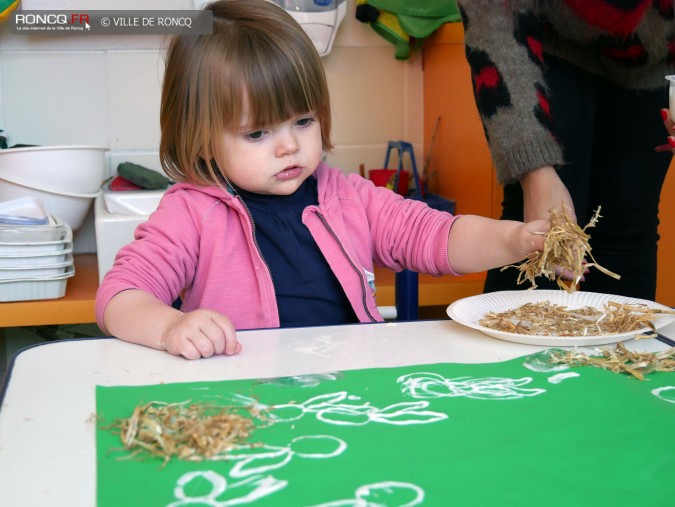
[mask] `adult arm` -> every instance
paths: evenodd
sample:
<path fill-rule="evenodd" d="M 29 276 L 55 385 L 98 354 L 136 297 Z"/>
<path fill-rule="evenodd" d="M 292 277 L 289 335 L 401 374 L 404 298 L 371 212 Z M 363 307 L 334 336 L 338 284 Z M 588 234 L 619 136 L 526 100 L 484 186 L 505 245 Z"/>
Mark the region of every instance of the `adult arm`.
<path fill-rule="evenodd" d="M 486 0 L 460 0 L 465 31 L 465 41 L 467 60 L 470 66 L 475 99 L 488 140 L 498 179 L 502 183 L 520 182 L 524 196 L 524 220 L 547 219 L 549 209 L 559 209 L 566 205 L 574 214 L 574 209 L 569 192 L 558 176 L 555 167 L 563 162 L 562 151 L 550 129 L 553 122 L 548 104 L 547 88 L 543 73 L 544 56 L 541 50 L 541 28 L 539 20 L 526 12 L 512 13 L 503 3 Z"/>

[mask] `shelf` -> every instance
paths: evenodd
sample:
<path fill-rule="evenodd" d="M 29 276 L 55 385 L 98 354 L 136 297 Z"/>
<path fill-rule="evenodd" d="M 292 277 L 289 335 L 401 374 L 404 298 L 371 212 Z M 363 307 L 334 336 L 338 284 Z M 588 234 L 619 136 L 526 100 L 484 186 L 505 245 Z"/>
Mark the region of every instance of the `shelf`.
<path fill-rule="evenodd" d="M 65 297 L 57 299 L 13 302 L 0 302 L 0 327 L 13 327 L 43 325 L 95 323 L 95 298 L 98 285 L 98 273 L 97 258 L 95 254 L 80 254 L 74 256 L 75 270 L 75 276 L 67 280 Z"/>

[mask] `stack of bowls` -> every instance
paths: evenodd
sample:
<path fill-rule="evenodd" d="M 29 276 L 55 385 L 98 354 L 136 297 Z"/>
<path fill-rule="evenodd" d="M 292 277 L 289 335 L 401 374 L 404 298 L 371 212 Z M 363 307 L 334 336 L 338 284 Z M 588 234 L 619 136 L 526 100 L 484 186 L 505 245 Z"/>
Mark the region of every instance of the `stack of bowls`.
<path fill-rule="evenodd" d="M 60 298 L 65 295 L 67 280 L 74 275 L 72 228 L 59 216 L 46 214 L 42 217 L 19 215 L 0 214 L 0 302 L 35 300 Z M 0 212 L 10 204 L 15 205 L 19 203 L 41 207 L 38 201 L 26 198 L 0 203 Z"/>
<path fill-rule="evenodd" d="M 37 146 L 33 147 L 19 147 L 0 150 L 0 202 L 25 197 L 35 197 L 41 201 L 48 213 L 57 215 L 65 220 L 73 231 L 77 231 L 82 224 L 93 201 L 100 193 L 101 186 L 106 174 L 105 153 L 108 148 L 95 146 Z"/>

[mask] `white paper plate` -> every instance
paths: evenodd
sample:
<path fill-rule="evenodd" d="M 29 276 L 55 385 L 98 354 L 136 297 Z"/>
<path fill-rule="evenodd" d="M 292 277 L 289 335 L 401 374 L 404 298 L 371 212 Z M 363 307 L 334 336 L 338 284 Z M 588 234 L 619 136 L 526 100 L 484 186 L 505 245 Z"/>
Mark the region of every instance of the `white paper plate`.
<path fill-rule="evenodd" d="M 586 346 L 613 343 L 630 339 L 641 332 L 652 331 L 648 327 L 630 332 L 588 336 L 555 336 L 529 335 L 500 331 L 482 326 L 477 323 L 489 312 L 501 312 L 517 308 L 527 303 L 548 302 L 573 309 L 587 306 L 602 309 L 605 304 L 610 301 L 622 304 L 643 304 L 654 309 L 672 310 L 671 308 L 651 301 L 614 295 L 589 292 L 575 292 L 571 294 L 561 290 L 519 290 L 488 293 L 461 299 L 451 304 L 447 309 L 447 313 L 451 319 L 468 327 L 473 328 L 495 338 L 517 343 L 550 346 Z M 675 315 L 658 315 L 652 322 L 658 330 L 675 320 Z"/>

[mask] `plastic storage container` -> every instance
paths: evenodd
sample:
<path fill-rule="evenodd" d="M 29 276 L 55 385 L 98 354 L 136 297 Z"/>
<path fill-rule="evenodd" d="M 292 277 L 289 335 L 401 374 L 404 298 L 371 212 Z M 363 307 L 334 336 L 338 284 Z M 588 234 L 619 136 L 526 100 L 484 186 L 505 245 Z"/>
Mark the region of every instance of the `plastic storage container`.
<path fill-rule="evenodd" d="M 45 225 L 0 225 L 0 302 L 4 302 L 60 298 L 65 295 L 67 280 L 74 275 L 72 229 L 60 216 L 49 216 L 49 223 Z"/>
<path fill-rule="evenodd" d="M 50 277 L 31 279 L 22 279 L 0 280 L 0 302 L 6 302 L 35 300 L 54 299 L 63 297 L 65 295 L 68 279 L 75 275 L 74 266 L 70 266 L 63 274 Z"/>
<path fill-rule="evenodd" d="M 14 225 L 0 225 L 0 256 L 7 255 L 14 256 L 22 254 L 54 253 L 59 252 L 67 248 L 72 248 L 72 230 L 63 219 L 51 214 L 49 225 L 18 226 Z"/>
<path fill-rule="evenodd" d="M 68 269 L 74 265 L 72 254 L 67 254 L 61 262 L 56 262 L 49 264 L 26 264 L 15 266 L 0 266 L 0 281 L 14 279 L 21 279 L 25 280 L 39 278 L 45 278 L 64 274 Z M 0 256 L 0 262 L 3 260 Z"/>
<path fill-rule="evenodd" d="M 31 267 L 43 267 L 58 264 L 66 261 L 68 255 L 73 252 L 72 244 L 64 244 L 64 248 L 55 253 L 51 252 L 44 253 L 42 252 L 31 253 L 9 254 L 0 255 L 0 269 L 4 268 Z"/>

